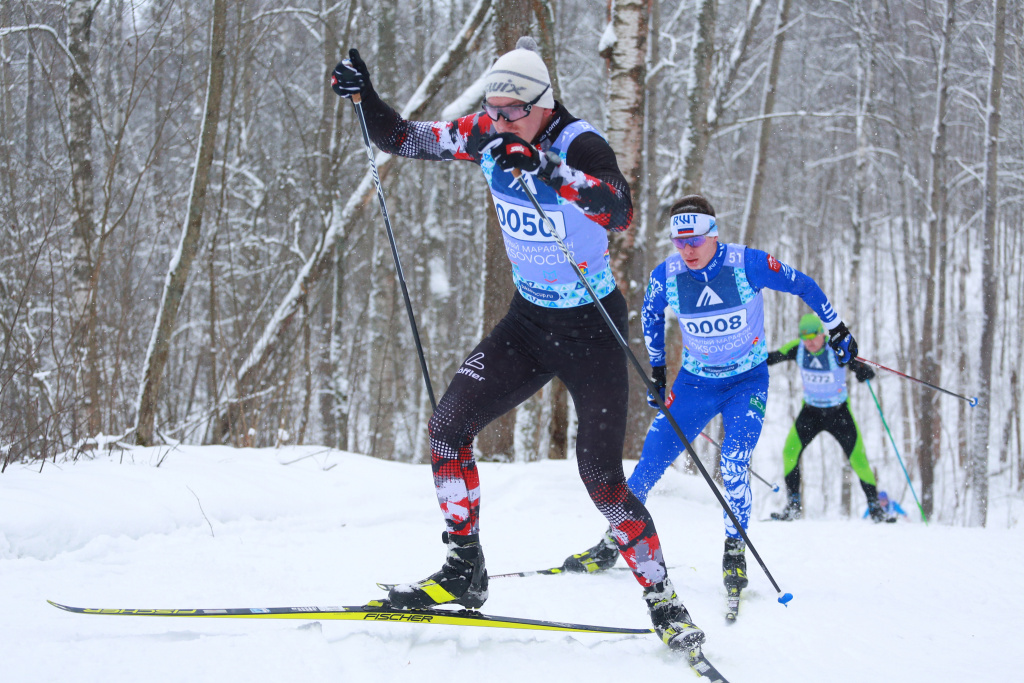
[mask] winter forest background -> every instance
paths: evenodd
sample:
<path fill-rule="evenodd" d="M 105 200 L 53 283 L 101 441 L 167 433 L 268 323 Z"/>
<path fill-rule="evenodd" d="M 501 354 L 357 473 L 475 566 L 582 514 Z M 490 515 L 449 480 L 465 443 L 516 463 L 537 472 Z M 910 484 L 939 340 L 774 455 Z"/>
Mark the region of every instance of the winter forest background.
<path fill-rule="evenodd" d="M 634 228 L 613 240 L 613 264 L 632 308 L 631 343 L 646 366 L 637 313 L 649 271 L 671 251 L 662 229 L 667 205 L 686 192 L 701 191 L 718 209 L 722 239 L 762 248 L 818 279 L 858 339 L 862 356 L 981 401 L 977 407 L 882 372 L 873 384 L 926 512 L 943 523 L 1014 525 L 1009 506 L 1024 496 L 1021 422 L 1024 261 L 1024 10 L 1020 0 L 299 0 L 148 0 L 1 0 L 0 5 L 0 455 L 3 467 L 82 457 L 120 443 L 220 443 L 241 446 L 316 443 L 399 461 L 429 460 L 425 427 L 430 407 L 352 105 L 331 93 L 328 74 L 350 46 L 359 47 L 381 96 L 411 119 L 448 119 L 471 112 L 482 98 L 475 80 L 524 33 L 536 36 L 555 80 L 556 98 L 606 132 L 633 191 Z M 440 394 L 468 351 L 505 311 L 513 288 L 485 184 L 473 164 L 421 162 L 377 157 L 435 393 Z M 572 404 L 557 381 L 479 436 L 480 458 L 530 460 L 572 457 Z M 834 443 L 821 438 L 805 454 L 805 486 L 821 486 L 824 514 L 859 513 L 862 503 Z M 769 421 L 753 467 L 781 474 L 780 442 L 799 406 L 799 378 L 783 366 L 772 374 Z M 853 385 L 853 409 L 865 431 L 870 461 L 907 509 L 906 484 L 867 387 Z M 774 348 L 792 338 L 804 305 L 794 297 L 766 292 L 768 344 Z M 651 414 L 635 381 L 626 457 L 637 457 Z M 697 449 L 710 465 L 715 453 L 702 442 Z"/>

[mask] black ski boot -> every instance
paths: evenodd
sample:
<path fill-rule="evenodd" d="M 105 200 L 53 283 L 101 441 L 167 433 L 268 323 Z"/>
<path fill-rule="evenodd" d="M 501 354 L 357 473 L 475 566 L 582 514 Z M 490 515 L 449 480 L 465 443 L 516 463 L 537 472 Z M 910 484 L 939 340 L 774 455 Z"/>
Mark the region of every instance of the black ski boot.
<path fill-rule="evenodd" d="M 601 539 L 596 545 L 581 553 L 573 555 L 566 559 L 562 566 L 563 571 L 575 573 L 593 573 L 605 570 L 614 566 L 620 554 L 617 544 L 609 528 Z"/>
<path fill-rule="evenodd" d="M 439 571 L 419 582 L 394 586 L 389 592 L 388 598 L 393 606 L 400 609 L 421 609 L 452 603 L 473 609 L 481 608 L 488 596 L 488 576 L 478 534 L 467 536 L 455 536 L 444 532 L 441 539 L 447 546 L 447 555 L 445 563 Z"/>
<path fill-rule="evenodd" d="M 771 519 L 781 521 L 790 521 L 802 519 L 802 514 L 801 497 L 799 492 L 789 494 L 787 507 L 781 512 L 777 513 L 771 513 Z"/>
<path fill-rule="evenodd" d="M 741 592 L 748 584 L 748 579 L 746 573 L 745 550 L 745 543 L 742 539 L 726 538 L 723 559 L 723 579 L 727 594 L 727 610 L 726 617 L 728 621 L 734 621 L 738 614 L 738 608 Z"/>
<path fill-rule="evenodd" d="M 896 521 L 894 520 L 889 520 L 885 512 L 877 499 L 869 500 L 868 505 L 869 516 L 874 523 L 881 523 L 889 521 Z"/>
<path fill-rule="evenodd" d="M 669 648 L 690 653 L 695 651 L 699 654 L 701 645 L 705 640 L 705 633 L 692 622 L 691 617 L 676 594 L 670 580 L 666 578 L 663 582 L 650 586 L 644 590 L 644 596 L 656 633 Z"/>

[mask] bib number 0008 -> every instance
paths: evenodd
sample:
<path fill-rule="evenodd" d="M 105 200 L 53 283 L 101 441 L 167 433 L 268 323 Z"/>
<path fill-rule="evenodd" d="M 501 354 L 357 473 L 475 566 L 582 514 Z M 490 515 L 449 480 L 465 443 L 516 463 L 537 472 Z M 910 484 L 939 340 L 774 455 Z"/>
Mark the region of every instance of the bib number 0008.
<path fill-rule="evenodd" d="M 690 318 L 685 320 L 684 324 L 687 332 L 696 337 L 715 337 L 735 333 L 747 327 L 746 312 L 745 308 L 733 312 L 699 318 Z"/>

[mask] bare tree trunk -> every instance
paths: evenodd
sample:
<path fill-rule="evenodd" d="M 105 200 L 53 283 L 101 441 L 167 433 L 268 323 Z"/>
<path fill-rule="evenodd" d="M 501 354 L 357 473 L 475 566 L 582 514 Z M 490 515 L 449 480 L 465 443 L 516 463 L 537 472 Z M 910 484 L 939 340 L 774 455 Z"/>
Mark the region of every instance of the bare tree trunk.
<path fill-rule="evenodd" d="M 986 275 L 983 279 L 983 326 L 981 337 L 979 391 L 974 426 L 975 435 L 970 466 L 970 484 L 972 491 L 968 522 L 970 526 L 985 526 L 987 522 L 989 438 L 991 414 L 993 352 L 998 312 L 998 279 L 995 275 L 998 262 L 995 235 L 998 196 L 997 171 L 999 144 L 1000 108 L 1005 48 L 1006 0 L 994 0 L 994 47 L 987 107 L 988 114 L 985 133 L 984 236 L 982 272 Z"/>
<path fill-rule="evenodd" d="M 663 204 L 669 205 L 682 196 L 701 191 L 705 157 L 711 133 L 708 124 L 708 105 L 712 98 L 711 85 L 711 73 L 715 47 L 714 41 L 717 19 L 717 0 L 697 0 L 697 13 L 692 40 L 687 79 L 686 108 L 677 156 L 670 176 L 671 180 L 667 188 L 667 195 L 662 197 Z"/>
<path fill-rule="evenodd" d="M 644 250 L 645 227 L 640 220 L 644 183 L 644 153 L 646 106 L 646 87 L 650 9 L 648 0 L 609 0 L 609 23 L 601 54 L 607 64 L 607 138 L 629 187 L 634 204 L 633 222 L 628 230 L 609 234 L 612 271 L 620 290 L 626 298 L 631 319 L 638 319 L 647 280 L 643 256 Z M 628 419 L 624 450 L 624 457 L 639 457 L 648 425 L 643 381 L 630 370 L 629 374 Z M 639 359 L 647 356 L 642 336 L 634 323 L 634 330 L 628 337 L 631 350 Z"/>
<path fill-rule="evenodd" d="M 937 271 L 946 269 L 939 259 L 940 251 L 945 248 L 943 237 L 946 216 L 946 128 L 945 119 L 948 106 L 948 84 L 947 77 L 954 26 L 956 0 L 946 0 L 936 79 L 936 105 L 931 148 L 931 184 L 929 193 L 928 236 L 929 241 L 925 279 L 925 300 L 920 347 L 922 379 L 936 385 L 941 385 L 941 369 L 937 356 L 941 326 L 937 326 L 936 319 L 939 315 L 938 302 L 945 281 Z M 941 414 L 938 393 L 930 389 L 924 390 L 917 391 L 920 409 L 922 449 L 920 459 L 923 474 L 932 473 L 941 453 Z M 933 496 L 923 492 L 925 514 L 931 516 L 933 505 Z"/>
<path fill-rule="evenodd" d="M 96 230 L 94 214 L 94 173 L 92 159 L 93 106 L 90 100 L 92 90 L 91 41 L 91 27 L 97 4 L 92 0 L 69 0 L 67 7 L 69 40 L 68 46 L 73 62 L 68 94 L 69 136 L 68 140 L 72 179 L 73 216 L 72 235 L 73 266 L 72 273 L 73 302 L 72 323 L 77 346 L 84 357 L 81 370 L 84 398 L 84 414 L 87 432 L 92 435 L 100 432 L 102 427 L 99 392 L 98 350 L 96 336 L 96 308 L 93 288 L 97 278 L 95 250 Z"/>
<path fill-rule="evenodd" d="M 197 248 L 201 230 L 210 170 L 214 154 L 223 88 L 227 0 L 214 0 L 210 55 L 205 112 L 201 128 L 187 213 L 178 249 L 172 258 L 166 278 L 160 309 L 152 334 L 145 364 L 144 378 L 136 408 L 136 442 L 141 445 L 152 444 L 156 408 L 162 376 L 167 360 L 171 337 L 176 326 L 178 311 Z"/>
<path fill-rule="evenodd" d="M 555 21 L 554 0 L 532 0 L 533 11 L 538 23 L 538 37 L 541 54 L 548 69 L 551 82 L 552 93 L 555 99 L 561 101 L 561 95 L 557 65 L 557 57 L 555 36 L 557 26 Z"/>
<path fill-rule="evenodd" d="M 507 256 L 501 229 L 493 206 L 488 196 L 487 219 L 485 241 L 485 269 L 482 332 L 486 334 L 504 317 L 515 291 L 510 263 Z M 495 57 L 514 49 L 519 37 L 528 34 L 532 9 L 530 0 L 504 0 L 497 11 L 494 31 Z M 513 455 L 516 410 L 512 410 L 494 420 L 481 431 L 476 440 L 476 446 L 481 461 Z"/>
<path fill-rule="evenodd" d="M 860 280 L 865 232 L 868 226 L 867 213 L 868 171 L 870 148 L 868 125 L 874 112 L 875 69 L 876 49 L 873 19 L 876 15 L 877 0 L 870 0 L 870 8 L 864 17 L 858 17 L 860 31 L 857 87 L 858 91 L 857 112 L 855 122 L 856 142 L 853 214 L 851 218 L 852 240 L 848 299 L 843 309 L 845 320 L 854 326 L 859 319 L 859 306 L 861 289 Z M 850 515 L 852 477 L 844 473 L 841 484 L 841 506 L 844 516 Z"/>
<path fill-rule="evenodd" d="M 774 106 L 791 0 L 779 0 L 779 6 L 774 29 L 774 39 L 769 60 L 769 68 L 762 99 L 758 142 L 751 168 L 751 175 L 742 223 L 741 244 L 753 246 L 756 232 L 764 176 L 767 164 L 768 151 L 772 129 L 771 115 L 774 110 Z"/>

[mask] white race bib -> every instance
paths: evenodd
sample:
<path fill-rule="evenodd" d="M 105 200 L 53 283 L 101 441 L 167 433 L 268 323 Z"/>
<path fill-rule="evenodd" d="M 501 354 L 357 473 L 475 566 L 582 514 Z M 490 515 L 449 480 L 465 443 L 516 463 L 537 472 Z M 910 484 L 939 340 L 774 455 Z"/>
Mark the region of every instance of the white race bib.
<path fill-rule="evenodd" d="M 739 332 L 747 327 L 747 309 L 740 309 L 732 312 L 698 318 L 687 318 L 682 321 L 687 332 L 694 337 L 717 337 Z"/>
<path fill-rule="evenodd" d="M 551 225 L 540 216 L 533 207 L 525 207 L 502 200 L 492 195 L 500 226 L 504 233 L 519 240 L 539 242 L 554 242 L 551 232 Z M 554 222 L 558 236 L 564 240 L 566 234 L 564 218 L 561 211 L 553 210 L 548 210 L 545 215 Z"/>

